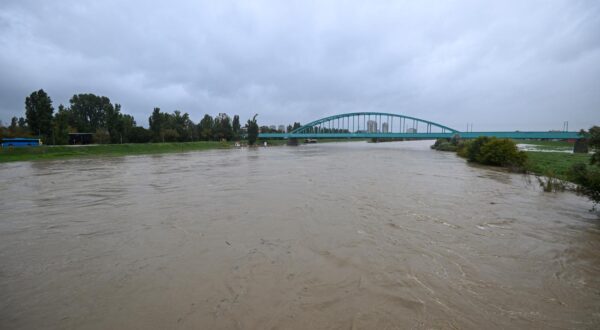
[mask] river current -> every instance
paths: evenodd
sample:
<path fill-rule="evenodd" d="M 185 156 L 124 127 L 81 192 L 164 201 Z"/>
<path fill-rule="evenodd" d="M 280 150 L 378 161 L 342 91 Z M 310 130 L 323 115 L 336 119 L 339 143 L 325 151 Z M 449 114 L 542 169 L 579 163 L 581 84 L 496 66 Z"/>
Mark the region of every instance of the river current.
<path fill-rule="evenodd" d="M 587 199 L 571 193 L 543 193 L 534 178 L 469 164 L 454 154 L 429 150 L 430 141 L 370 144 L 361 142 L 195 152 L 176 154 L 0 164 L 0 329 L 355 329 L 456 328 L 470 329 L 543 328 L 588 329 L 600 327 L 600 222 Z"/>

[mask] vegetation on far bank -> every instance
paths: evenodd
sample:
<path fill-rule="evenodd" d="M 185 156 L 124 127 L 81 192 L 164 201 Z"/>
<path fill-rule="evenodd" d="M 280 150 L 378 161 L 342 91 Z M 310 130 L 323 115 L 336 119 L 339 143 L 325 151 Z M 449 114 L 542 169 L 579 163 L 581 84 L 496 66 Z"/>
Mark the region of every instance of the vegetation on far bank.
<path fill-rule="evenodd" d="M 43 145 L 36 147 L 12 148 L 0 148 L 0 163 L 20 161 L 34 161 L 89 157 L 114 157 L 132 155 L 143 155 L 184 152 L 217 149 L 226 149 L 234 147 L 236 142 L 216 141 L 198 141 L 194 142 L 181 142 L 147 143 L 109 144 L 66 146 Z M 277 146 L 286 145 L 288 141 L 282 139 L 280 140 L 257 140 L 256 143 L 261 147 L 266 141 L 269 146 Z M 321 143 L 357 141 L 348 139 L 323 139 L 318 141 Z M 242 141 L 241 146 L 246 145 Z"/>
<path fill-rule="evenodd" d="M 587 196 L 594 202 L 595 206 L 600 202 L 600 152 L 600 127 L 594 126 L 587 132 L 582 131 L 581 135 L 584 143 L 597 152 L 591 154 L 583 153 L 548 152 L 556 148 L 563 148 L 574 145 L 565 141 L 527 141 L 526 143 L 542 147 L 543 151 L 520 151 L 513 140 L 482 137 L 473 140 L 461 140 L 457 137 L 450 139 L 439 139 L 430 147 L 435 150 L 456 152 L 460 156 L 470 161 L 487 165 L 506 167 L 512 171 L 535 174 L 545 191 L 564 190 L 567 181 L 577 185 L 576 191 Z"/>
<path fill-rule="evenodd" d="M 4 127 L 0 122 L 0 138 L 26 137 L 39 138 L 46 145 L 64 145 L 74 142 L 69 140 L 69 133 L 88 133 L 92 135 L 93 144 L 153 143 L 208 141 L 238 141 L 246 138 L 250 144 L 254 144 L 259 132 L 283 132 L 286 128 L 273 129 L 266 126 L 259 127 L 256 114 L 243 126 L 238 114 L 231 117 L 225 113 L 219 113 L 215 118 L 206 113 L 198 123 L 194 123 L 188 113 L 176 110 L 171 113 L 164 112 L 159 108 L 154 108 L 148 118 L 148 128 L 138 125 L 133 116 L 122 112 L 120 104 L 111 102 L 108 97 L 91 94 L 75 94 L 69 101 L 68 107 L 60 103 L 56 112 L 49 95 L 42 89 L 30 94 L 25 100 L 25 117 L 12 117 L 9 127 Z M 287 126 L 287 131 L 300 127 L 300 122 Z"/>
<path fill-rule="evenodd" d="M 219 149 L 231 148 L 233 143 L 227 142 L 205 141 L 197 142 L 145 143 L 91 145 L 75 146 L 45 146 L 4 149 L 0 149 L 0 163 L 5 162 L 47 160 L 86 157 L 93 157 L 104 156 L 108 157 L 132 155 L 154 154 Z"/>
<path fill-rule="evenodd" d="M 526 151 L 527 157 L 526 168 L 527 172 L 539 175 L 545 175 L 550 174 L 561 180 L 568 181 L 573 181 L 570 177 L 570 173 L 573 166 L 578 163 L 589 164 L 591 158 L 591 154 L 583 154 L 559 152 L 548 152 Z"/>

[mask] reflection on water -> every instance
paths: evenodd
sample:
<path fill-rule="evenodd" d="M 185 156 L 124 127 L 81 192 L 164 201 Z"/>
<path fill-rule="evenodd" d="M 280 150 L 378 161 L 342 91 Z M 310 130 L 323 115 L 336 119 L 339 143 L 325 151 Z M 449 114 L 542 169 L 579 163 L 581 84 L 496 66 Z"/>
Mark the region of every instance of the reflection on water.
<path fill-rule="evenodd" d="M 298 328 L 597 328 L 600 322 L 600 229 L 587 200 L 569 193 L 545 194 L 522 176 L 468 165 L 453 154 L 428 150 L 429 142 L 378 143 L 347 143 L 201 152 L 170 155 L 0 164 L 0 328 L 30 329 L 35 328 Z"/>

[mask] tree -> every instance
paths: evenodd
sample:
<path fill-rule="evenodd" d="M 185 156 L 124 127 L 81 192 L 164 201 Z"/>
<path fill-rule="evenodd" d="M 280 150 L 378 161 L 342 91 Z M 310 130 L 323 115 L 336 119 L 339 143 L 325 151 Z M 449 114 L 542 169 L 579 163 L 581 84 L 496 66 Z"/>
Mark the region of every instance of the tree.
<path fill-rule="evenodd" d="M 128 142 L 137 143 L 147 143 L 152 141 L 153 137 L 153 132 L 150 130 L 140 126 L 134 126 L 136 127 L 132 127 L 128 133 Z"/>
<path fill-rule="evenodd" d="M 52 116 L 54 111 L 51 98 L 45 93 L 43 89 L 39 89 L 41 90 L 34 92 L 28 97 L 26 97 L 25 104 L 27 122 L 31 131 L 44 139 L 52 133 Z"/>
<path fill-rule="evenodd" d="M 120 140 L 119 142 L 121 143 L 125 142 L 126 143 L 131 142 L 129 138 L 131 134 L 131 131 L 136 127 L 136 123 L 134 117 L 130 115 L 126 114 L 122 114 L 120 117 L 118 127 L 119 136 Z"/>
<path fill-rule="evenodd" d="M 152 115 L 149 119 L 149 125 L 150 129 L 153 133 L 153 140 L 156 142 L 164 142 L 164 138 L 163 131 L 167 128 L 168 114 L 160 112 L 160 108 L 156 107 L 153 111 Z"/>
<path fill-rule="evenodd" d="M 238 139 L 239 141 L 240 133 L 241 125 L 240 127 L 239 115 L 234 115 L 232 125 L 233 135 L 233 139 L 237 141 Z"/>
<path fill-rule="evenodd" d="M 107 122 L 107 115 L 113 115 L 115 110 L 108 97 L 102 96 L 97 96 L 93 94 L 79 94 L 73 96 L 70 100 L 71 119 L 69 124 L 78 130 L 78 132 L 95 132 L 99 129 L 105 130 Z"/>
<path fill-rule="evenodd" d="M 170 121 L 170 127 L 176 131 L 179 141 L 189 141 L 193 140 L 194 130 L 194 123 L 190 119 L 188 113 L 181 114 L 180 110 L 176 110 L 172 116 L 171 114 Z"/>
<path fill-rule="evenodd" d="M 11 123 L 9 127 L 9 130 L 14 133 L 15 132 L 16 132 L 18 125 L 18 118 L 15 116 L 11 118 Z"/>
<path fill-rule="evenodd" d="M 18 120 L 18 127 L 22 129 L 26 129 L 27 125 L 26 119 L 22 117 L 21 116 Z"/>
<path fill-rule="evenodd" d="M 256 120 L 257 114 L 256 114 L 251 118 L 253 119 L 249 119 L 246 126 L 247 126 L 248 138 L 248 144 L 250 145 L 254 145 L 256 141 L 257 140 L 259 127 Z"/>
<path fill-rule="evenodd" d="M 106 106 L 104 115 L 105 119 L 105 125 L 109 135 L 110 135 L 110 143 L 122 143 L 122 138 L 123 130 L 122 115 L 120 112 L 121 107 L 120 104 L 116 104 L 113 106 Z"/>
<path fill-rule="evenodd" d="M 213 133 L 213 127 L 214 123 L 213 119 L 210 115 L 206 114 L 205 115 L 198 125 L 199 134 L 201 139 L 207 141 L 212 139 Z"/>
<path fill-rule="evenodd" d="M 65 109 L 65 108 L 62 104 L 58 106 L 58 111 L 55 115 L 53 119 L 52 142 L 54 144 L 60 145 L 68 143 L 68 139 L 69 127 L 68 123 L 70 115 L 69 110 Z"/>
<path fill-rule="evenodd" d="M 215 140 L 231 140 L 233 135 L 233 131 L 230 118 L 226 113 L 221 113 L 214 119 L 214 136 Z"/>

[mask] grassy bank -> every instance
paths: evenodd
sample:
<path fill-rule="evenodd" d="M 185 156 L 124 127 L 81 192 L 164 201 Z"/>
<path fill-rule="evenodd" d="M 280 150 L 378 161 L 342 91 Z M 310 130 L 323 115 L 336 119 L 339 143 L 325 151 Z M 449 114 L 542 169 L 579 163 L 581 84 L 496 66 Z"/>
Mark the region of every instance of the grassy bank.
<path fill-rule="evenodd" d="M 5 149 L 0 149 L 0 163 L 6 162 L 25 161 L 32 161 L 88 157 L 114 157 L 132 155 L 172 153 L 216 149 L 225 149 L 233 147 L 235 142 L 226 142 L 200 141 L 198 142 L 153 143 L 135 144 L 111 144 L 97 145 L 75 146 L 47 146 L 23 148 Z M 267 140 L 268 146 L 278 146 L 287 144 L 287 140 Z M 319 143 L 357 141 L 345 139 L 326 139 L 324 140 L 319 140 Z M 259 139 L 256 144 L 261 147 L 264 141 Z"/>
<path fill-rule="evenodd" d="M 233 143 L 223 142 L 203 141 L 199 142 L 171 143 L 124 144 L 112 144 L 100 145 L 78 146 L 47 146 L 24 148 L 4 149 L 0 149 L 0 162 L 29 161 L 60 159 L 83 157 L 106 156 L 118 156 L 167 153 L 181 152 L 202 150 L 230 148 Z"/>
<path fill-rule="evenodd" d="M 569 172 L 573 165 L 579 163 L 589 164 L 591 155 L 589 154 L 576 154 L 560 152 L 543 152 L 527 151 L 527 161 L 525 165 L 527 171 L 539 175 L 545 175 L 552 174 L 557 178 L 562 180 L 569 181 Z"/>

